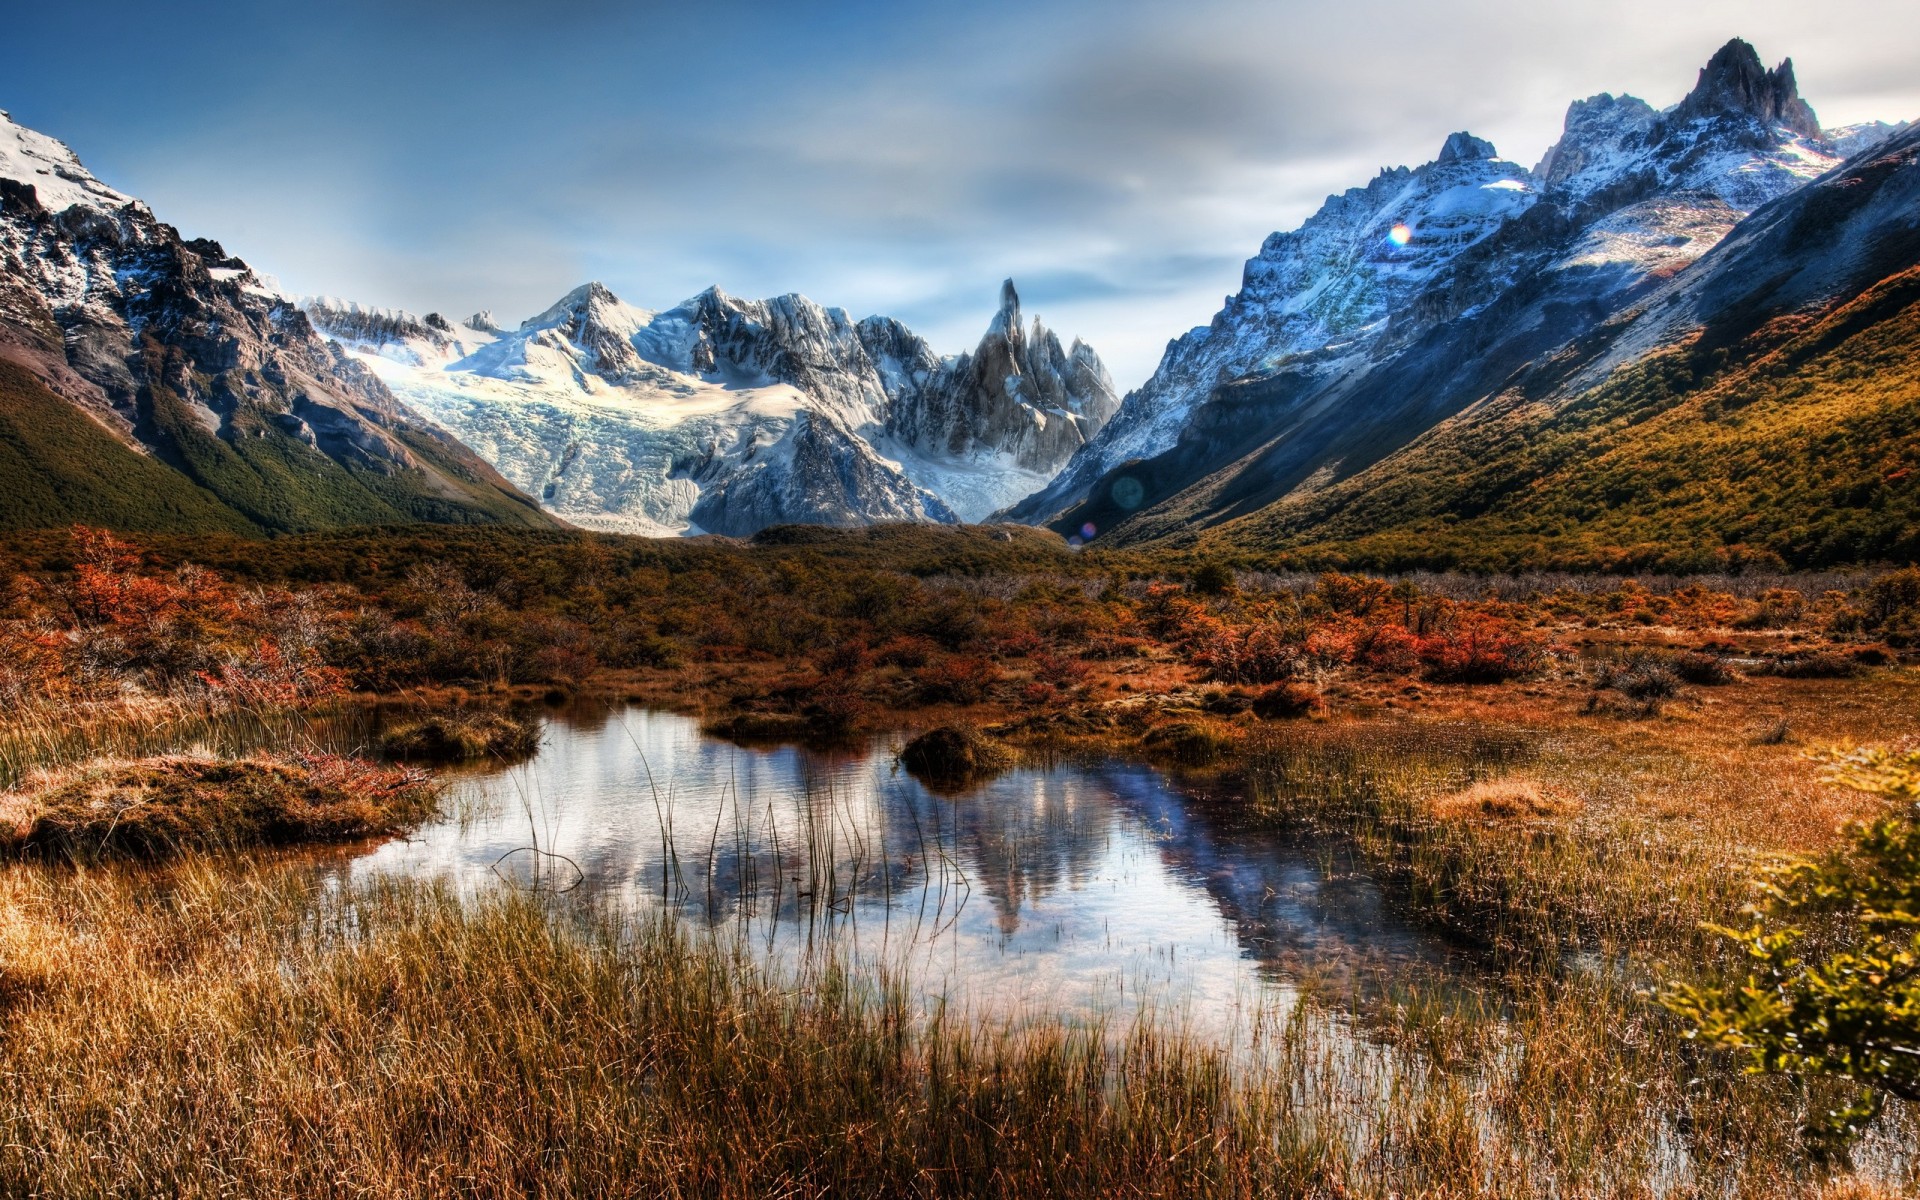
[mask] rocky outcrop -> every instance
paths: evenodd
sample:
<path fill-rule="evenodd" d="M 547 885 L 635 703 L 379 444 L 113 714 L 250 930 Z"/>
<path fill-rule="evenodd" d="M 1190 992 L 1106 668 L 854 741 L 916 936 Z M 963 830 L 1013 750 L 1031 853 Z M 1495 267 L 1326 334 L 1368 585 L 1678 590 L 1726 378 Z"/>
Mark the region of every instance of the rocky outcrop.
<path fill-rule="evenodd" d="M 1768 128 L 1783 128 L 1802 138 L 1819 139 L 1823 133 L 1813 110 L 1799 94 L 1790 58 L 1768 72 L 1752 45 L 1738 38 L 1729 41 L 1703 68 L 1694 89 L 1671 114 L 1672 124 L 1684 124 L 1695 120 L 1739 116 L 1749 117 Z"/>

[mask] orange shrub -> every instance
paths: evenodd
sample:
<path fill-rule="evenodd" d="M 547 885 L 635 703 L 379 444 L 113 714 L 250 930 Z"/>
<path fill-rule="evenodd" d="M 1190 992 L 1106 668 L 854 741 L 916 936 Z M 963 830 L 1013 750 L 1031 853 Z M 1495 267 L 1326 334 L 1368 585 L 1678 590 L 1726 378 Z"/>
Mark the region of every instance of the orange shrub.
<path fill-rule="evenodd" d="M 1001 677 L 999 670 L 988 660 L 971 656 L 952 655 L 937 660 L 920 669 L 915 676 L 921 700 L 927 703 L 945 702 L 971 704 L 984 700 Z"/>
<path fill-rule="evenodd" d="M 1473 683 L 1501 682 L 1536 672 L 1545 662 L 1545 648 L 1540 640 L 1504 618 L 1483 613 L 1463 612 L 1442 628 L 1418 641 L 1419 660 L 1425 665 L 1428 678 L 1440 682 Z"/>

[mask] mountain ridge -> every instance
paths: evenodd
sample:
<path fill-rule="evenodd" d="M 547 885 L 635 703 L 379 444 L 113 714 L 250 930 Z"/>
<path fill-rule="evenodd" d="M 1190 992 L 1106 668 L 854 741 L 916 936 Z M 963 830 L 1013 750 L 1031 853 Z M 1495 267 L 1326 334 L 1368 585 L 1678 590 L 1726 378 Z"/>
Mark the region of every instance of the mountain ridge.
<path fill-rule="evenodd" d="M 665 311 L 633 308 L 597 281 L 580 286 L 509 333 L 317 299 L 302 302 L 307 317 L 417 409 L 469 442 L 564 518 L 590 527 L 653 534 L 700 532 L 750 534 L 772 523 L 977 520 L 1043 480 L 1109 416 L 1118 399 L 1099 356 L 1077 339 L 1069 350 L 1037 317 L 1028 324 L 1010 279 L 986 332 L 972 352 L 943 357 L 898 321 L 876 315 L 859 321 L 798 294 L 742 301 L 713 286 Z"/>
<path fill-rule="evenodd" d="M 181 476 L 182 486 L 163 489 L 182 505 L 221 515 L 217 524 L 259 532 L 285 532 L 363 523 L 492 522 L 545 526 L 555 523 L 465 446 L 405 410 L 372 375 L 317 336 L 303 315 L 215 241 L 184 238 L 142 202 L 96 181 L 66 145 L 0 117 L 0 358 L 33 377 L 32 387 L 14 379 L 13 397 L 51 421 L 43 397 L 58 396 L 96 426 L 107 442 L 72 427 L 57 440 L 64 445 L 92 444 L 91 457 L 154 463 Z M 0 520 L 11 524 L 48 507 L 47 494 L 79 489 L 94 520 L 136 526 L 147 517 L 134 505 L 107 501 L 124 493 L 71 462 L 43 462 L 0 483 Z"/>
<path fill-rule="evenodd" d="M 1751 47 L 1735 40 L 1716 54 L 1685 101 L 1662 113 L 1636 98 L 1603 94 L 1570 104 L 1561 136 L 1535 169 L 1501 165 L 1496 182 L 1514 195 L 1467 238 L 1432 238 L 1437 220 L 1457 211 L 1440 183 L 1463 162 L 1500 164 L 1481 140 L 1456 134 L 1431 164 L 1383 171 L 1371 185 L 1333 197 L 1297 231 L 1270 236 L 1216 321 L 1173 343 L 1154 380 L 1128 397 L 1104 434 L 1088 443 L 1051 486 L 1008 511 L 1011 517 L 1120 543 L 1192 541 L 1192 529 L 1233 521 L 1298 491 L 1306 495 L 1358 473 L 1493 391 L 1512 373 L 1555 357 L 1686 272 L 1752 213 L 1800 189 L 1843 160 L 1833 144 L 1803 135 L 1813 111 L 1797 94 L 1789 62 L 1767 72 Z M 1266 314 L 1298 312 L 1343 289 L 1371 301 L 1342 329 L 1285 327 Z M 1387 275 L 1399 255 L 1427 242 L 1429 270 L 1397 282 Z M 1841 131 L 1851 144 L 1870 146 L 1903 128 L 1885 125 Z M 1341 251 L 1313 256 L 1316 239 Z"/>

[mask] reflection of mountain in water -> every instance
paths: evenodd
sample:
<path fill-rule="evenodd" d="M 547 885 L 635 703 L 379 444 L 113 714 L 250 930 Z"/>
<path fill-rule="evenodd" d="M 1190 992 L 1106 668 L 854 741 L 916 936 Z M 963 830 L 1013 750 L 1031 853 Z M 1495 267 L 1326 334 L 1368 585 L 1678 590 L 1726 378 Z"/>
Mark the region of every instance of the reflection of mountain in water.
<path fill-rule="evenodd" d="M 1021 907 L 1061 890 L 1084 884 L 1106 842 L 1112 837 L 1116 814 L 1099 787 L 1077 773 L 1019 771 L 992 782 L 952 802 L 956 855 L 996 910 L 998 927 L 1008 937 L 1019 931 Z M 897 795 L 897 802 L 913 803 L 911 796 Z"/>
<path fill-rule="evenodd" d="M 509 853 L 530 845 L 565 857 L 586 876 L 580 894 L 616 908 L 669 908 L 796 953 L 830 940 L 859 954 L 910 950 L 927 986 L 1053 1004 L 1064 993 L 1167 986 L 1205 1006 L 1231 1006 L 1248 988 L 1313 976 L 1348 981 L 1361 966 L 1437 964 L 1447 957 L 1440 942 L 1400 924 L 1364 875 L 1330 873 L 1316 852 L 1243 820 L 1233 804 L 1185 796 L 1148 767 L 1119 764 L 1014 770 L 957 798 L 936 797 L 894 764 L 883 744 L 835 755 L 784 747 L 751 751 L 703 736 L 689 719 L 628 709 L 555 713 L 539 756 L 522 766 L 455 779 L 448 816 L 411 839 L 384 845 L 355 863 L 356 874 L 395 872 L 490 886 L 501 873 L 526 886 L 539 856 Z"/>

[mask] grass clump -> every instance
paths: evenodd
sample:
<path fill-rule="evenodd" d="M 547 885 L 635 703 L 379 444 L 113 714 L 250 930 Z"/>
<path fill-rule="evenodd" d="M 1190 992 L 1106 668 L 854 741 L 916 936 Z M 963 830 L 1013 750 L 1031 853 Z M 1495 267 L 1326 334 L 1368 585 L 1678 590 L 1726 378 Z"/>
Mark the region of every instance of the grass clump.
<path fill-rule="evenodd" d="M 1578 804 L 1544 788 L 1534 780 L 1509 777 L 1475 782 L 1466 787 L 1435 798 L 1429 805 L 1430 814 L 1438 820 L 1510 820 L 1567 816 L 1578 810 Z"/>
<path fill-rule="evenodd" d="M 1180 766 L 1201 767 L 1217 763 L 1234 749 L 1234 743 L 1226 736 L 1203 723 L 1179 721 L 1155 727 L 1148 731 L 1141 743 L 1150 754 Z"/>
<path fill-rule="evenodd" d="M 963 787 L 1008 766 L 1012 758 L 1004 748 L 975 730 L 961 727 L 942 726 L 918 735 L 902 749 L 899 762 L 913 775 L 937 789 Z"/>
<path fill-rule="evenodd" d="M 484 712 L 468 714 L 437 714 L 398 725 L 382 735 L 381 748 L 389 757 L 438 762 L 468 762 L 486 759 L 515 760 L 531 754 L 538 748 L 540 732 L 535 722 L 498 713 Z"/>
<path fill-rule="evenodd" d="M 229 759 L 177 755 L 133 760 L 99 760 L 75 767 L 34 773 L 16 790 L 0 796 L 0 848 L 15 855 L 92 860 L 114 858 L 157 859 L 193 849 L 234 848 L 345 840 L 400 832 L 432 814 L 438 790 L 424 772 L 383 767 L 331 754 Z"/>

